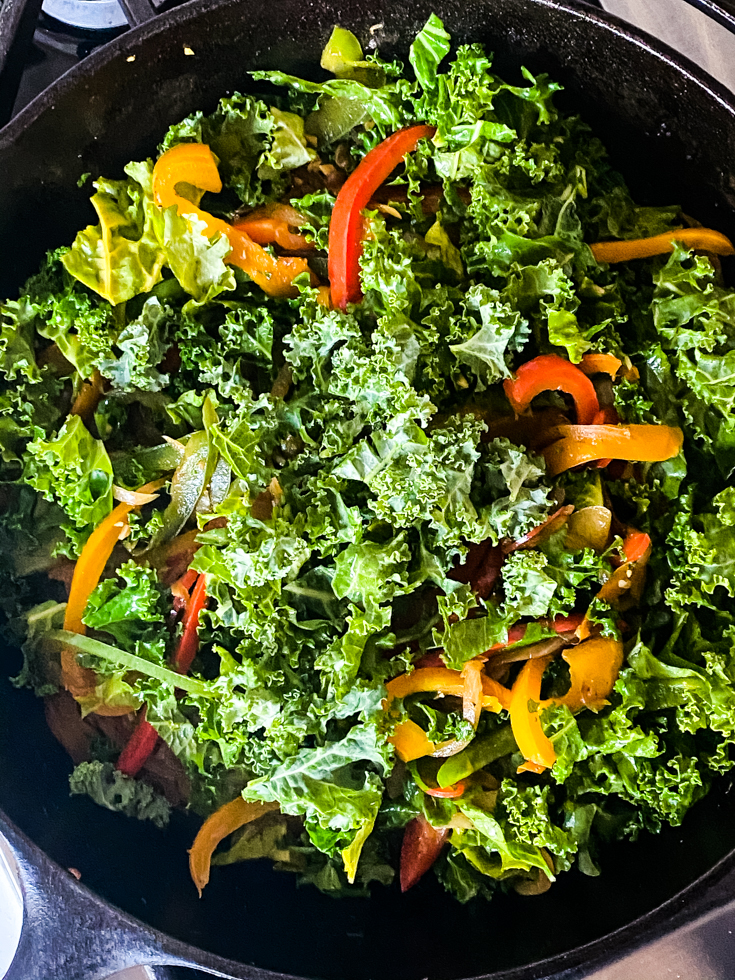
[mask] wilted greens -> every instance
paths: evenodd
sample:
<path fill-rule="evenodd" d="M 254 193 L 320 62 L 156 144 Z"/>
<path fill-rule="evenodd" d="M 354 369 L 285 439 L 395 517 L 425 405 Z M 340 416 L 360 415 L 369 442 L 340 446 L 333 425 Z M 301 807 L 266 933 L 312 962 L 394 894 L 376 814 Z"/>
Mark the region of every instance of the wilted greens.
<path fill-rule="evenodd" d="M 457 48 L 434 16 L 411 46 L 409 67 L 367 56 L 349 31 L 334 32 L 322 64 L 335 76 L 316 83 L 274 71 L 254 73 L 254 92 L 226 97 L 211 116 L 195 113 L 164 134 L 161 153 L 186 142 L 206 143 L 217 157 L 223 192 L 195 195 L 203 211 L 228 220 L 280 201 L 295 209 L 311 272 L 296 280 L 295 298 L 272 298 L 228 261 L 228 241 L 153 199 L 153 160 L 128 164 L 123 180 L 98 179 L 93 203 L 101 222 L 48 256 L 40 272 L 0 308 L 0 476 L 3 482 L 0 546 L 9 582 L 3 603 L 24 645 L 26 663 L 18 681 L 46 697 L 63 686 L 58 639 L 72 562 L 124 492 L 161 480 L 157 501 L 138 506 L 89 600 L 73 649 L 99 679 L 95 704 L 145 710 L 189 790 L 189 806 L 204 817 L 237 796 L 281 806 L 226 845 L 215 864 L 268 856 L 326 891 L 350 893 L 394 878 L 403 828 L 417 817 L 452 834 L 435 867 L 441 882 L 461 901 L 491 894 L 497 883 L 535 882 L 572 866 L 597 875 L 596 843 L 678 824 L 717 774 L 732 768 L 735 724 L 735 519 L 735 297 L 710 259 L 677 246 L 670 255 L 612 266 L 596 263 L 588 244 L 607 238 L 636 239 L 682 226 L 678 207 L 639 207 L 586 122 L 554 108 L 555 81 L 524 71 L 513 85 L 494 76 L 490 56 L 478 44 Z M 622 366 L 614 381 L 596 373 L 597 396 L 623 424 L 664 424 L 684 429 L 685 451 L 663 463 L 594 465 L 550 478 L 540 444 L 520 433 L 501 385 L 523 363 L 550 352 L 579 365 L 586 354 L 614 354 Z M 557 760 L 547 772 L 517 772 L 523 761 L 504 709 L 470 721 L 462 697 L 420 690 L 386 704 L 386 683 L 422 664 L 458 670 L 495 647 L 518 655 L 486 666 L 486 675 L 510 690 L 529 648 L 555 640 L 562 618 L 570 624 L 543 678 L 541 721 Z M 342 311 L 323 304 L 329 224 L 335 195 L 364 154 L 398 128 L 421 122 L 436 126 L 369 205 L 361 263 L 363 301 Z M 560 652 L 586 612 L 592 633 L 624 641 L 625 662 L 603 707 L 575 711 L 562 702 L 571 674 Z M 170 807 L 159 791 L 114 769 L 121 745 L 99 738 L 72 777 L 72 790 L 132 816 L 165 824 Z M 645 592 L 622 611 L 595 597 L 623 560 L 623 540 L 631 527 L 652 539 Z M 182 579 L 188 568 L 206 576 L 207 607 L 200 617 L 198 656 L 184 681 L 171 664 L 181 637 Z M 434 743 L 454 741 L 456 754 L 399 761 L 394 746 L 396 727 L 409 719 Z M 608 514 L 603 545 L 572 536 L 574 516 L 591 507 Z M 535 400 L 535 417 L 573 422 L 572 406 L 556 391 Z M 79 408 L 84 383 L 98 386 L 89 412 Z M 548 535 L 527 536 L 567 507 Z M 433 794 L 465 780 L 454 797 Z"/>

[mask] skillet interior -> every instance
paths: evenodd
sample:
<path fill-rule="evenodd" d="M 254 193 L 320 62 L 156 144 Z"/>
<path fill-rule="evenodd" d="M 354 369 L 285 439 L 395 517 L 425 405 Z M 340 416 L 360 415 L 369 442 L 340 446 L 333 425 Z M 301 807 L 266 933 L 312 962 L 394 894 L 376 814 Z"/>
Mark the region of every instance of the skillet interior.
<path fill-rule="evenodd" d="M 605 141 L 642 203 L 682 202 L 686 211 L 732 235 L 735 230 L 735 191 L 726 166 L 735 156 L 735 107 L 668 60 L 604 21 L 552 0 L 500 0 L 460 3 L 422 0 L 393 9 L 378 2 L 284 0 L 255 8 L 235 0 L 197 0 L 101 50 L 0 134 L 0 295 L 9 295 L 36 266 L 45 248 L 68 241 L 82 222 L 93 219 L 86 193 L 75 186 L 82 172 L 118 176 L 123 162 L 153 153 L 165 126 L 196 108 L 211 109 L 219 96 L 236 88 L 248 89 L 245 67 L 275 67 L 311 75 L 331 26 L 338 21 L 366 39 L 373 24 L 384 54 L 400 54 L 433 9 L 441 15 L 457 41 L 483 40 L 496 54 L 496 69 L 514 79 L 520 64 L 550 73 L 568 87 L 560 104 L 578 109 Z M 185 853 L 197 824 L 179 814 L 166 834 L 101 810 L 85 799 L 69 799 L 66 780 L 71 764 L 45 727 L 40 703 L 2 682 L 4 724 L 0 732 L 0 807 L 61 865 L 80 868 L 84 882 L 110 901 L 165 932 L 229 958 L 288 973 L 359 980 L 370 977 L 465 977 L 524 965 L 592 941 L 646 913 L 695 880 L 735 846 L 735 824 L 723 785 L 693 811 L 681 828 L 603 853 L 603 876 L 593 880 L 574 873 L 563 876 L 548 894 L 531 900 L 513 896 L 462 908 L 431 880 L 405 896 L 376 887 L 371 901 L 335 901 L 312 890 L 297 890 L 291 876 L 274 874 L 264 862 L 216 872 L 202 903 L 188 880 Z M 15 654 L 9 650 L 1 674 L 15 672 Z"/>

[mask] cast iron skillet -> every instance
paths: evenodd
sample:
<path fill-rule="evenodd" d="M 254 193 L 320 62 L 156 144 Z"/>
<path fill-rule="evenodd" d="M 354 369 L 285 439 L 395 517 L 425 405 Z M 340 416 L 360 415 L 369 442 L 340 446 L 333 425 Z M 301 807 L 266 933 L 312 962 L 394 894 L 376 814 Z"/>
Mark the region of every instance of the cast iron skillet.
<path fill-rule="evenodd" d="M 40 702 L 2 682 L 3 723 L 0 739 L 0 828 L 14 848 L 26 901 L 26 921 L 12 980 L 94 980 L 133 963 L 185 963 L 222 976 L 263 980 L 275 973 L 341 980 L 500 977 L 507 978 L 578 977 L 727 899 L 727 876 L 735 867 L 735 822 L 723 783 L 685 820 L 684 827 L 603 853 L 603 875 L 595 880 L 570 872 L 541 898 L 500 897 L 491 904 L 460 906 L 428 880 L 406 895 L 376 887 L 371 900 L 334 901 L 259 862 L 217 871 L 201 902 L 187 876 L 186 852 L 197 822 L 177 813 L 166 834 L 68 796 L 69 761 L 45 727 Z M 313 75 L 324 40 L 336 21 L 354 30 L 365 42 L 375 36 L 384 54 L 400 54 L 433 9 L 441 15 L 457 41 L 486 41 L 501 74 L 517 79 L 520 64 L 550 73 L 567 87 L 561 103 L 577 108 L 604 138 L 641 202 L 681 202 L 687 212 L 731 235 L 735 232 L 735 188 L 729 168 L 735 157 L 735 106 L 723 88 L 611 18 L 598 16 L 572 0 L 416 0 L 398 5 L 373 0 L 279 0 L 255 5 L 239 0 L 195 0 L 117 39 L 82 63 L 0 132 L 0 295 L 11 295 L 49 247 L 70 241 L 77 227 L 94 218 L 85 191 L 76 187 L 80 174 L 117 176 L 126 161 L 152 154 L 165 127 L 194 109 L 211 110 L 220 95 L 249 85 L 245 69 L 272 67 Z M 17 657 L 8 648 L 0 674 L 15 672 Z M 71 865 L 82 872 L 82 886 L 63 870 Z"/>

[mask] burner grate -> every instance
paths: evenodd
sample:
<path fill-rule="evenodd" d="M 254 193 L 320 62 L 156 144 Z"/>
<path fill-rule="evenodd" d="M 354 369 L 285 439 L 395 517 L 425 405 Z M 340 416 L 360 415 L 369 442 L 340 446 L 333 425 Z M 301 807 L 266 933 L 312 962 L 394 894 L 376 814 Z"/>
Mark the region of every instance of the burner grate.
<path fill-rule="evenodd" d="M 117 0 L 43 0 L 42 12 L 62 25 L 92 31 L 108 31 L 127 26 L 127 19 L 122 8 Z"/>

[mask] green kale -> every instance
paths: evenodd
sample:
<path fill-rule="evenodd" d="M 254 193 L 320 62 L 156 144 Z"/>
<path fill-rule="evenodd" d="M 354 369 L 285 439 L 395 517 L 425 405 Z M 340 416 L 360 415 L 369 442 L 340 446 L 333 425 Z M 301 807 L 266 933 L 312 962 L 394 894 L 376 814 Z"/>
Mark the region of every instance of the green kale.
<path fill-rule="evenodd" d="M 171 805 L 143 781 L 133 779 L 116 770 L 111 762 L 92 761 L 79 764 L 70 775 L 69 782 L 71 795 L 88 795 L 95 803 L 106 808 L 140 820 L 150 820 L 159 828 L 167 827 L 170 817 Z"/>

